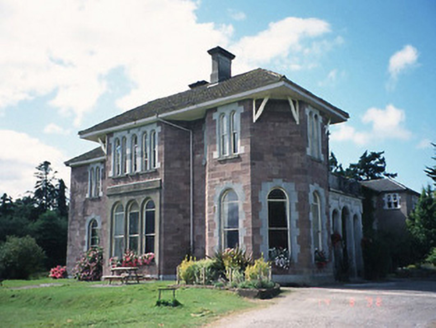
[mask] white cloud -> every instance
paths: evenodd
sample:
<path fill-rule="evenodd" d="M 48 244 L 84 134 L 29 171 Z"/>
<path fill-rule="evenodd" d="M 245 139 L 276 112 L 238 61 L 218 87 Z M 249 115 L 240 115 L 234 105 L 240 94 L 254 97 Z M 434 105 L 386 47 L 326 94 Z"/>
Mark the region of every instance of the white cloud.
<path fill-rule="evenodd" d="M 70 130 L 66 129 L 64 129 L 61 127 L 53 123 L 47 124 L 43 131 L 46 134 L 66 135 L 68 135 L 70 134 Z"/>
<path fill-rule="evenodd" d="M 238 21 L 242 21 L 246 19 L 246 14 L 243 12 L 232 9 L 229 9 L 228 12 L 230 17 L 235 20 Z"/>
<path fill-rule="evenodd" d="M 346 123 L 342 124 L 337 127 L 333 127 L 332 131 L 331 140 L 336 141 L 350 141 L 360 146 L 366 145 L 370 143 L 376 143 L 380 141 L 388 139 L 407 140 L 411 138 L 412 134 L 404 125 L 406 117 L 404 110 L 396 108 L 392 104 L 388 104 L 385 109 L 369 108 L 361 118 L 362 123 L 371 125 L 370 129 L 366 131 L 358 131 Z"/>
<path fill-rule="evenodd" d="M 423 139 L 415 146 L 419 149 L 424 149 L 431 148 L 432 146 L 432 141 L 429 139 L 425 138 Z"/>
<path fill-rule="evenodd" d="M 68 186 L 69 182 L 69 170 L 63 163 L 65 156 L 62 152 L 55 148 L 44 144 L 40 140 L 33 138 L 26 134 L 10 130 L 0 130 L 0 139 L 4 140 L 0 154 L 0 194 L 6 193 L 15 198 L 24 195 L 26 191 L 32 191 L 34 187 L 35 181 L 34 175 L 36 166 L 46 160 L 52 163 L 52 168 L 58 172 L 57 177 L 63 179 Z"/>
<path fill-rule="evenodd" d="M 282 65 L 288 68 L 297 69 L 307 68 L 313 62 L 313 57 L 321 54 L 323 49 L 329 48 L 338 41 L 336 40 L 331 41 L 325 40 L 320 40 L 316 41 L 316 38 L 327 34 L 331 31 L 330 26 L 326 21 L 314 18 L 308 18 L 306 19 L 293 17 L 289 17 L 280 21 L 270 23 L 267 29 L 253 36 L 244 37 L 232 47 L 233 53 L 238 54 L 238 57 L 243 59 L 243 63 L 239 63 L 238 71 L 245 71 L 254 67 L 261 66 L 267 64 Z"/>
<path fill-rule="evenodd" d="M 2 0 L 0 42 L 8 51 L 0 51 L 0 69 L 2 76 L 0 83 L 0 114 L 21 101 L 51 95 L 49 104 L 61 114 L 73 118 L 75 126 L 79 126 L 84 116 L 91 112 L 101 96 L 108 92 L 107 80 L 108 72 L 121 67 L 132 88 L 115 104 L 125 111 L 152 99 L 187 89 L 187 84 L 210 77 L 210 58 L 206 54 L 207 50 L 217 45 L 227 48 L 237 55 L 233 71 L 237 73 L 265 64 L 294 69 L 309 69 L 317 65 L 317 59 L 334 46 L 342 42 L 340 37 L 330 40 L 323 39 L 330 31 L 330 25 L 325 21 L 314 18 L 307 19 L 291 17 L 269 24 L 268 28 L 254 36 L 246 37 L 231 44 L 233 26 L 198 22 L 195 11 L 202 2 L 191 0 L 130 0 L 127 6 L 123 0 L 99 1 L 69 0 L 37 0 L 26 2 L 11 0 Z M 235 19 L 243 19 L 246 14 L 234 11 Z"/>
<path fill-rule="evenodd" d="M 387 89 L 393 89 L 395 86 L 399 75 L 406 70 L 410 68 L 416 66 L 419 54 L 416 48 L 410 45 L 406 45 L 399 51 L 398 51 L 390 57 L 389 62 L 388 71 L 390 75 L 390 79 L 387 84 Z"/>

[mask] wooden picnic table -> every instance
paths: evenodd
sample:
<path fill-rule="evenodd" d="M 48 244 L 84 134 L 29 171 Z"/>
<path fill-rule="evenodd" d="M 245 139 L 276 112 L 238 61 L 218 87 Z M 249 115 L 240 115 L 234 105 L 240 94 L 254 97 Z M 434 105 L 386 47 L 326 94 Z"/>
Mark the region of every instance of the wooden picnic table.
<path fill-rule="evenodd" d="M 122 283 L 126 283 L 126 284 L 131 281 L 136 281 L 136 283 L 139 283 L 139 280 L 142 279 L 142 275 L 141 275 L 137 273 L 138 269 L 138 267 L 115 267 L 111 268 L 111 270 L 112 275 L 103 277 L 104 280 L 109 280 L 109 284 L 114 280 L 118 280 Z"/>

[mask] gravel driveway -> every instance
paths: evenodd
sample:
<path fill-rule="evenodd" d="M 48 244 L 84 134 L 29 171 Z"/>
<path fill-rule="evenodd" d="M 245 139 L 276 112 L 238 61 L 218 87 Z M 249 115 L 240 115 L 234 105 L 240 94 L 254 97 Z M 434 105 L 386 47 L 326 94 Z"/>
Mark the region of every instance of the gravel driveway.
<path fill-rule="evenodd" d="M 395 281 L 397 282 L 350 285 L 344 285 L 339 287 L 321 288 L 285 288 L 281 296 L 273 301 L 273 305 L 267 307 L 229 316 L 211 324 L 207 327 L 233 327 L 237 328 L 248 327 L 276 328 L 285 327 L 378 327 L 431 327 L 436 328 L 436 281 Z"/>

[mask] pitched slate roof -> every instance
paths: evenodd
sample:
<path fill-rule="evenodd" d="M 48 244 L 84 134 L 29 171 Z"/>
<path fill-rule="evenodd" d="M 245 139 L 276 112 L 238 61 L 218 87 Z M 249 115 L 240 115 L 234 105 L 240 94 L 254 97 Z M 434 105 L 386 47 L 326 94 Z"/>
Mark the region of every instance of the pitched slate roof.
<path fill-rule="evenodd" d="M 375 191 L 379 192 L 410 191 L 414 193 L 419 194 L 418 193 L 411 189 L 405 186 L 390 178 L 383 178 L 381 179 L 372 180 L 364 181 L 360 181 L 360 184 L 365 187 Z"/>
<path fill-rule="evenodd" d="M 104 158 L 106 156 L 105 155 L 101 147 L 99 147 L 90 151 L 78 156 L 71 159 L 65 162 L 65 165 L 70 166 L 78 165 L 81 163 L 88 163 L 100 158 Z"/>
<path fill-rule="evenodd" d="M 293 88 L 305 96 L 313 98 L 324 105 L 332 109 L 345 119 L 349 117 L 347 113 L 330 104 L 289 80 L 285 76 L 260 68 L 233 77 L 229 79 L 216 84 L 206 84 L 187 91 L 154 100 L 109 119 L 85 130 L 78 132 L 81 137 L 101 131 L 114 128 L 118 126 L 126 124 L 147 118 L 172 112 L 189 107 L 206 103 L 218 99 L 236 95 L 253 90 L 271 85 L 280 82 L 285 82 Z"/>

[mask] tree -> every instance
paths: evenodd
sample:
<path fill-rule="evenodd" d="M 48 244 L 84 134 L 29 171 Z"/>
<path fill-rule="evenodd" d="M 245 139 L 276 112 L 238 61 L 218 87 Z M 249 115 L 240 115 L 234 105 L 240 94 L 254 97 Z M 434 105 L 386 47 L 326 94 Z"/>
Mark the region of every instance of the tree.
<path fill-rule="evenodd" d="M 412 236 L 415 246 L 416 251 L 417 249 L 419 259 L 423 259 L 430 251 L 432 247 L 436 247 L 436 196 L 434 190 L 429 186 L 423 190 L 414 211 L 410 213 L 408 220 L 406 222 L 408 228 Z"/>
<path fill-rule="evenodd" d="M 11 214 L 13 210 L 13 203 L 12 198 L 5 193 L 4 193 L 0 199 L 0 217 L 3 216 L 5 216 Z"/>
<path fill-rule="evenodd" d="M 436 165 L 432 166 L 434 167 L 426 167 L 425 171 L 428 177 L 429 176 L 434 182 L 435 187 L 436 185 Z M 435 147 L 435 154 L 436 152 L 436 144 L 434 143 L 432 143 L 433 147 Z M 436 157 L 432 157 L 433 160 L 436 160 Z"/>
<path fill-rule="evenodd" d="M 386 173 L 386 161 L 383 155 L 385 152 L 371 152 L 365 151 L 362 155 L 357 163 L 350 164 L 348 168 L 343 170 L 341 163 L 340 165 L 333 153 L 330 159 L 330 170 L 335 173 L 339 174 L 348 178 L 353 179 L 360 181 L 367 180 L 379 179 L 385 177 L 389 177 L 393 178 L 398 175 L 395 173 Z"/>
<path fill-rule="evenodd" d="M 34 197 L 37 204 L 43 211 L 53 208 L 55 204 L 56 194 L 54 183 L 56 179 L 54 175 L 58 172 L 53 172 L 50 161 L 45 161 L 36 167 L 37 171 L 34 175 L 37 179 L 35 186 Z"/>
<path fill-rule="evenodd" d="M 56 190 L 56 207 L 58 212 L 61 217 L 67 217 L 68 215 L 68 209 L 66 193 L 66 186 L 63 180 L 64 179 L 59 179 L 59 181 Z"/>

